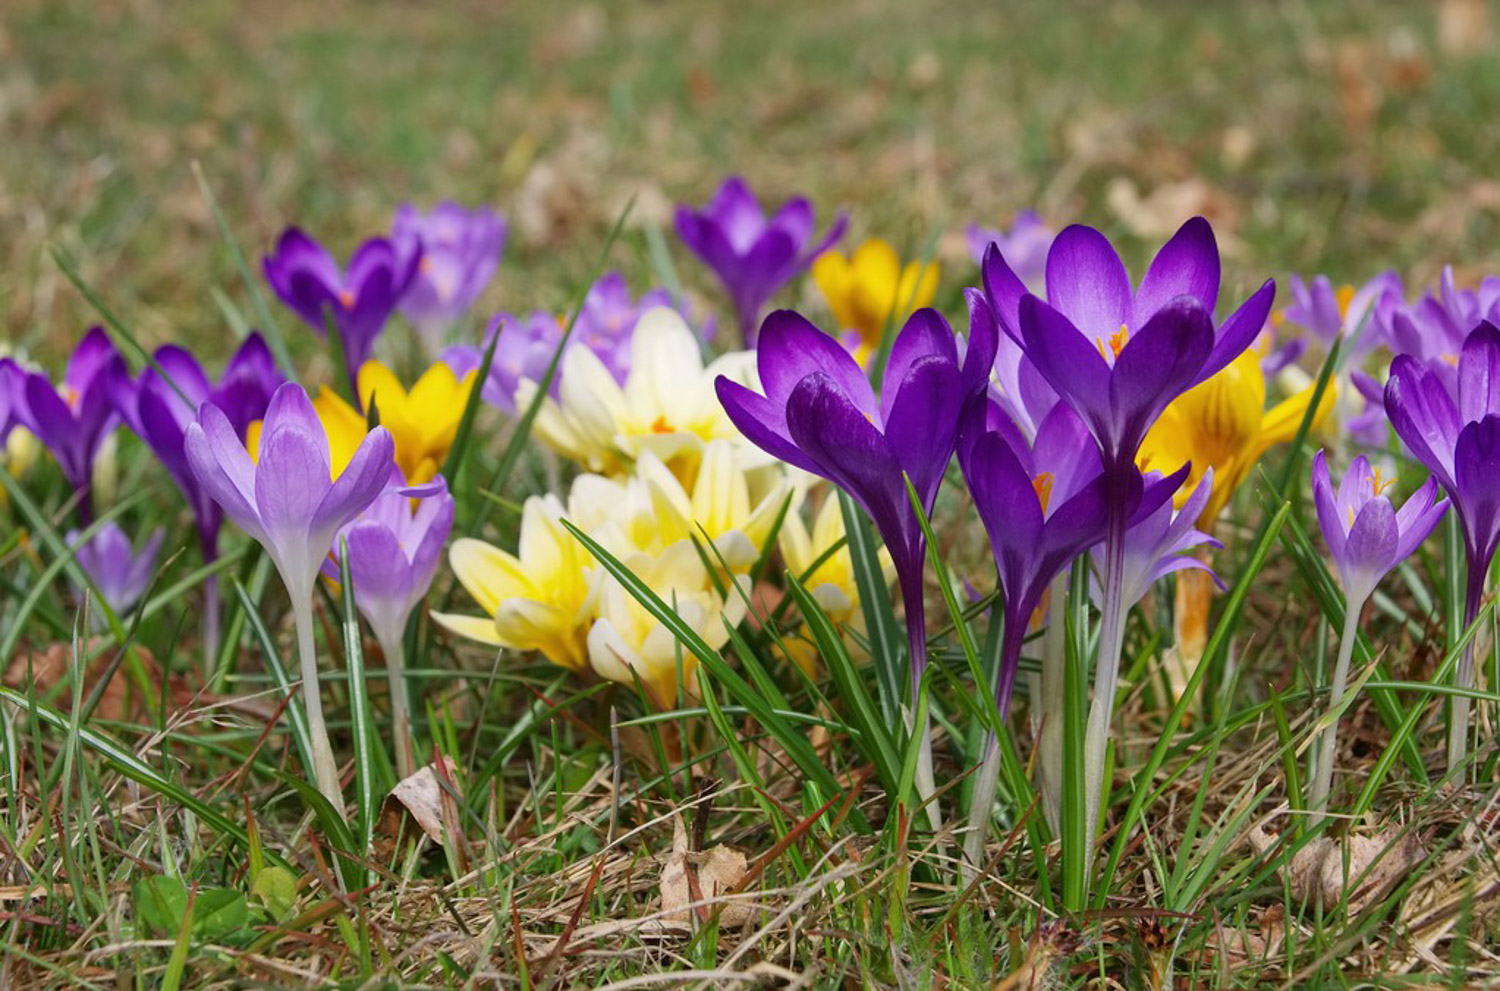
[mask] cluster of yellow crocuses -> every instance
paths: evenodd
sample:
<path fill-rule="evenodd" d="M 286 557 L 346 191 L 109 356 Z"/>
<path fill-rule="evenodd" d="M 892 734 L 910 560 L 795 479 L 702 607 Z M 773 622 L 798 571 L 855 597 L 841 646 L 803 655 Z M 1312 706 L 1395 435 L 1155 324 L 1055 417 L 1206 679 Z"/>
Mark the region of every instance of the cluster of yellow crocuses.
<path fill-rule="evenodd" d="M 629 685 L 639 684 L 655 707 L 668 708 L 697 695 L 696 660 L 562 525 L 565 519 L 622 562 L 714 649 L 721 648 L 753 603 L 751 571 L 765 552 L 778 522 L 782 557 L 838 622 L 857 625 L 857 593 L 847 549 L 825 554 L 843 541 L 837 499 L 826 499 L 810 534 L 799 513 L 812 480 L 749 446 L 727 420 L 712 388 L 719 373 L 753 384 L 754 362 L 751 352 L 728 353 L 705 367 L 696 337 L 672 310 L 656 309 L 643 314 L 632 338 L 630 372 L 621 385 L 586 347 L 565 351 L 557 396 L 543 398 L 533 435 L 586 470 L 574 478 L 565 500 L 553 494 L 531 496 L 523 505 L 518 545 L 513 553 L 472 537 L 455 540 L 448 557 L 453 571 L 484 615 L 434 614 L 434 619 L 453 633 L 496 647 L 538 652 L 556 665 Z M 537 384 L 523 381 L 517 404 L 524 408 L 535 397 Z M 798 663 L 810 663 L 805 651 L 788 648 Z"/>

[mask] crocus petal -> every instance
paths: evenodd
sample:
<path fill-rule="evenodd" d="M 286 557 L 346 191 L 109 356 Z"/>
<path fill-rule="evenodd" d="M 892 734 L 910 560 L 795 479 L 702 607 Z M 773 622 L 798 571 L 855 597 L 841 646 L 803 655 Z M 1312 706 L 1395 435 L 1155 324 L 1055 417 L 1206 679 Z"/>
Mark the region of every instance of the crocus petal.
<path fill-rule="evenodd" d="M 1212 315 L 1218 296 L 1220 276 L 1220 258 L 1212 228 L 1205 218 L 1198 216 L 1188 220 L 1156 254 L 1134 297 L 1130 321 L 1133 326 L 1140 326 L 1159 310 L 1179 296 L 1188 296 L 1197 300 Z"/>
<path fill-rule="evenodd" d="M 1275 282 L 1269 279 L 1220 325 L 1212 351 L 1199 374 L 1197 381 L 1205 380 L 1225 367 L 1249 347 L 1265 326 L 1275 299 Z"/>
<path fill-rule="evenodd" d="M 1321 530 L 1331 555 L 1335 561 L 1344 559 L 1347 540 L 1347 523 L 1340 511 L 1327 465 L 1324 451 L 1320 450 L 1315 455 L 1312 468 L 1312 488 L 1316 510 Z"/>
<path fill-rule="evenodd" d="M 322 490 L 326 493 L 318 504 L 310 522 L 310 531 L 315 534 L 325 530 L 331 532 L 350 520 L 373 501 L 387 485 L 394 458 L 394 440 L 384 427 L 377 427 L 366 435 L 347 466 L 329 488 Z"/>
<path fill-rule="evenodd" d="M 1046 269 L 1047 301 L 1067 318 L 1085 337 L 1106 341 L 1128 323 L 1131 317 L 1132 295 L 1130 281 L 1123 263 L 1108 240 L 1098 231 L 1082 225 L 1072 225 L 1060 232 L 1049 251 Z"/>
<path fill-rule="evenodd" d="M 821 474 L 818 465 L 797 447 L 787 431 L 785 407 L 778 407 L 764 396 L 722 375 L 715 380 L 716 393 L 728 417 L 738 430 L 752 443 L 777 459 L 812 473 Z"/>
<path fill-rule="evenodd" d="M 330 469 L 326 452 L 309 432 L 290 426 L 284 426 L 262 436 L 255 474 L 255 502 L 265 529 L 276 544 L 290 539 L 306 543 L 306 535 L 315 511 L 330 487 Z M 327 547 L 310 549 L 320 557 L 327 551 Z"/>
<path fill-rule="evenodd" d="M 934 310 L 924 307 L 911 315 L 894 341 L 883 378 L 881 404 L 882 424 L 890 424 L 896 399 L 914 364 L 936 358 L 952 366 L 957 372 L 957 351 L 952 330 L 944 319 Z"/>
<path fill-rule="evenodd" d="M 961 390 L 959 371 L 953 363 L 939 356 L 928 356 L 912 364 L 890 404 L 885 433 L 888 446 L 912 481 L 928 513 L 953 453 L 951 442 L 944 444 L 944 440 L 955 436 L 956 425 L 966 397 Z"/>
<path fill-rule="evenodd" d="M 1337 561 L 1347 597 L 1354 601 L 1363 601 L 1395 563 L 1399 535 L 1395 513 L 1388 500 L 1381 496 L 1369 500 L 1359 511 L 1350 530 L 1342 558 Z"/>
<path fill-rule="evenodd" d="M 1198 372 L 1213 346 L 1214 334 L 1211 314 L 1195 299 L 1183 295 L 1162 307 L 1129 339 L 1117 358 L 1110 375 L 1109 388 L 1117 435 L 1137 442 L 1168 403 L 1198 379 Z"/>
<path fill-rule="evenodd" d="M 194 476 L 207 494 L 221 505 L 232 520 L 257 541 L 264 543 L 267 535 L 256 506 L 255 483 L 256 470 L 247 451 L 225 415 L 216 407 L 206 404 L 200 407 L 197 421 L 188 426 L 184 439 L 186 458 Z"/>
<path fill-rule="evenodd" d="M 1110 408 L 1110 368 L 1091 339 L 1087 337 L 1061 313 L 1036 297 L 1028 295 L 1021 300 L 1019 316 L 1026 354 L 1040 373 L 1055 390 L 1073 404 L 1074 408 L 1097 430 L 1112 433 L 1113 414 Z"/>
<path fill-rule="evenodd" d="M 1500 328 L 1484 320 L 1466 338 L 1458 361 L 1458 411 L 1461 419 L 1467 422 L 1477 421 L 1489 413 L 1500 411 Z"/>

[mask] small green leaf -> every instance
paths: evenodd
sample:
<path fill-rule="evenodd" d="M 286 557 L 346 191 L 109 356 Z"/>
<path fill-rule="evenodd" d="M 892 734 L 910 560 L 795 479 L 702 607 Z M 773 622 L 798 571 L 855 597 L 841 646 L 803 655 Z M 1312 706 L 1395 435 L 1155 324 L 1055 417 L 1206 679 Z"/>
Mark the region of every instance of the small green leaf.
<path fill-rule="evenodd" d="M 289 868 L 278 866 L 270 866 L 262 870 L 251 888 L 251 894 L 274 920 L 281 921 L 289 917 L 294 910 L 297 898 L 296 877 Z"/>
<path fill-rule="evenodd" d="M 133 890 L 133 900 L 137 921 L 149 934 L 160 937 L 177 934 L 188 902 L 188 893 L 182 882 L 177 878 L 164 875 L 154 875 L 137 881 Z"/>
<path fill-rule="evenodd" d="M 192 928 L 193 934 L 205 940 L 217 942 L 245 928 L 249 920 L 248 904 L 244 895 L 238 891 L 226 887 L 199 891 L 195 902 Z M 286 870 L 283 868 L 271 868 L 268 870 Z"/>

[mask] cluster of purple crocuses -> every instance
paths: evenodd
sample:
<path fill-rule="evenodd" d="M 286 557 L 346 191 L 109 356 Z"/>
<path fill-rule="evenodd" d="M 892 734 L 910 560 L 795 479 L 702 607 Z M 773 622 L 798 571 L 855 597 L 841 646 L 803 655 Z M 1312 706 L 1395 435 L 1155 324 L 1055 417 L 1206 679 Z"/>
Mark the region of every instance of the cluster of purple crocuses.
<path fill-rule="evenodd" d="M 731 177 L 700 210 L 682 205 L 674 218 L 681 242 L 717 276 L 745 343 L 757 349 L 758 389 L 720 378 L 717 395 L 737 429 L 771 456 L 835 483 L 870 517 L 892 559 L 907 626 L 906 656 L 914 705 L 928 665 L 925 527 L 955 457 L 996 564 L 1001 651 L 992 691 L 998 712 L 1008 712 L 1029 631 L 1060 626 L 1058 597 L 1070 570 L 1089 568 L 1098 613 L 1090 709 L 1082 740 L 1086 821 L 1097 830 L 1127 613 L 1162 576 L 1207 564 L 1191 551 L 1212 540 L 1196 528 L 1214 480 L 1210 469 L 1192 492 L 1181 492 L 1189 465 L 1165 475 L 1136 467 L 1145 435 L 1172 400 L 1224 370 L 1272 326 L 1273 282 L 1221 309 L 1219 249 L 1208 221 L 1194 217 L 1161 247 L 1137 283 L 1102 233 L 1078 224 L 1056 233 L 1028 213 L 1008 232 L 971 228 L 979 285 L 966 291 L 968 331 L 960 337 L 934 308 L 907 314 L 875 382 L 833 334 L 790 309 L 765 313 L 774 296 L 844 234 L 842 214 L 819 236 L 810 202 L 793 198 L 769 215 L 743 180 Z M 314 405 L 257 333 L 249 334 L 216 379 L 183 347 L 163 346 L 134 374 L 101 328 L 77 346 L 61 382 L 0 358 L 0 441 L 14 424 L 31 430 L 51 452 L 73 492 L 77 529 L 66 538 L 104 603 L 118 615 L 144 595 L 162 539 L 157 532 L 137 551 L 115 521 L 95 513 L 91 473 L 104 438 L 124 424 L 156 455 L 189 504 L 204 565 L 204 656 L 213 662 L 219 637 L 219 533 L 226 516 L 264 548 L 287 589 L 295 618 L 312 770 L 323 793 L 341 810 L 339 777 L 321 708 L 312 606 L 318 576 L 337 579 L 347 564 L 357 606 L 388 661 L 399 771 L 411 771 L 410 701 L 401 663 L 407 621 L 427 593 L 454 519 L 454 499 L 443 476 L 412 486 L 395 465 L 391 434 L 374 425 L 345 465 L 337 463 Z M 1356 443 L 1383 448 L 1391 429 L 1433 476 L 1397 510 L 1378 467 L 1357 456 L 1336 485 L 1322 451 L 1312 463 L 1313 503 L 1346 600 L 1343 635 L 1327 698 L 1330 712 L 1342 711 L 1360 611 L 1382 578 L 1424 542 L 1452 504 L 1467 555 L 1465 624 L 1475 621 L 1500 532 L 1500 278 L 1461 291 L 1447 272 L 1438 290 L 1409 303 L 1398 278 L 1387 272 L 1354 291 L 1293 277 L 1282 321 L 1303 327 L 1326 354 L 1338 350 L 1332 388 L 1348 403 L 1345 432 Z M 281 301 L 317 334 L 332 333 L 351 385 L 398 313 L 430 352 L 461 375 L 490 363 L 479 393 L 488 404 L 515 415 L 519 385 L 551 378 L 554 397 L 564 347 L 588 347 L 622 385 L 630 374 L 630 338 L 644 310 L 688 304 L 662 288 L 635 297 L 619 272 L 604 274 L 569 311 L 498 312 L 481 333 L 474 311 L 497 271 L 508 230 L 498 213 L 443 204 L 428 212 L 402 206 L 387 235 L 363 242 L 344 265 L 303 231 L 288 228 L 264 263 L 265 278 Z M 1039 775 L 1045 790 L 1058 788 L 1062 670 L 1043 656 Z M 992 734 L 975 781 L 965 853 L 976 864 L 991 816 L 999 770 L 997 740 Z M 1456 668 L 1448 757 L 1455 768 L 1464 758 L 1474 663 L 1467 653 Z M 1310 808 L 1320 811 L 1328 800 L 1336 754 L 1336 716 L 1315 747 Z M 927 798 L 936 792 L 928 727 L 909 725 L 921 742 L 916 784 Z M 1378 347 L 1396 354 L 1383 385 L 1365 365 Z M 1291 375 L 1293 349 L 1265 363 Z"/>

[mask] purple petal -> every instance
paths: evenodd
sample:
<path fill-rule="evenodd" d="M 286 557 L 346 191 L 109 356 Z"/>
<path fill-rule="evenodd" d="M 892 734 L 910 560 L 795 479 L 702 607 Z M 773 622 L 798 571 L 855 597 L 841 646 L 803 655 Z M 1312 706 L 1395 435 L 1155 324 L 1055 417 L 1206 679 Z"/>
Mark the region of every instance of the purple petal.
<path fill-rule="evenodd" d="M 818 465 L 799 449 L 792 439 L 786 423 L 787 412 L 785 406 L 777 406 L 764 396 L 721 375 L 715 381 L 716 393 L 730 420 L 745 437 L 762 450 L 776 458 L 815 474 L 823 474 Z"/>
<path fill-rule="evenodd" d="M 317 437 L 293 425 L 282 425 L 262 435 L 255 473 L 255 503 L 266 531 L 273 543 L 280 545 L 292 541 L 308 542 L 309 527 L 315 512 L 331 485 L 331 471 L 325 436 L 320 446 Z M 328 548 L 310 547 L 310 551 L 321 558 Z"/>
<path fill-rule="evenodd" d="M 1072 225 L 1062 231 L 1054 241 L 1047 260 L 1046 277 L 1048 303 L 1069 319 L 1085 337 L 1106 341 L 1127 325 L 1131 317 L 1132 299 L 1131 285 L 1125 267 L 1109 241 L 1098 230 L 1080 225 Z"/>
<path fill-rule="evenodd" d="M 185 454 L 194 477 L 203 490 L 220 505 L 233 521 L 258 541 L 264 542 L 267 536 L 256 507 L 255 490 L 255 465 L 225 415 L 215 407 L 206 404 L 200 408 L 197 421 L 188 426 L 184 441 Z"/>
<path fill-rule="evenodd" d="M 1028 295 L 1021 300 L 1019 316 L 1026 355 L 1049 384 L 1080 413 L 1093 430 L 1107 430 L 1113 418 L 1110 406 L 1110 369 L 1090 338 L 1081 333 L 1064 315 L 1036 297 Z"/>
<path fill-rule="evenodd" d="M 959 372 L 955 364 L 941 357 L 929 356 L 913 364 L 894 395 L 886 421 L 885 436 L 889 448 L 916 488 L 926 512 L 930 513 L 945 471 L 953 455 L 958 419 L 966 398 L 961 388 Z"/>
<path fill-rule="evenodd" d="M 1199 374 L 1198 381 L 1205 380 L 1225 367 L 1249 347 L 1265 326 L 1275 299 L 1275 282 L 1269 279 L 1219 327 L 1212 351 Z"/>
<path fill-rule="evenodd" d="M 913 313 L 908 319 L 893 343 L 882 384 L 881 411 L 883 424 L 890 424 L 897 394 L 914 365 L 932 358 L 947 362 L 957 371 L 957 351 L 952 330 L 944 319 L 932 308 L 924 308 Z"/>
<path fill-rule="evenodd" d="M 800 314 L 790 310 L 778 310 L 769 315 L 762 326 L 757 347 L 757 365 L 765 395 L 774 404 L 784 405 L 797 384 L 808 375 L 817 372 L 828 375 L 863 413 L 872 417 L 879 407 L 870 382 L 855 360 L 836 339 L 820 330 Z M 948 344 L 952 347 L 951 331 Z"/>
<path fill-rule="evenodd" d="M 1500 413 L 1500 328 L 1486 321 L 1480 323 L 1466 338 L 1458 361 L 1458 410 L 1461 419 L 1467 422 L 1477 421 L 1488 413 Z"/>
<path fill-rule="evenodd" d="M 1205 218 L 1198 216 L 1188 220 L 1156 254 L 1134 297 L 1131 321 L 1135 327 L 1143 323 L 1153 314 L 1179 296 L 1189 296 L 1198 300 L 1209 313 L 1213 313 L 1219 292 L 1220 260 L 1216 241 L 1210 224 Z"/>
<path fill-rule="evenodd" d="M 312 516 L 309 529 L 314 533 L 326 531 L 330 534 L 357 515 L 385 489 L 394 460 L 394 441 L 385 427 L 376 427 L 364 437 L 345 469 L 324 493 Z"/>

